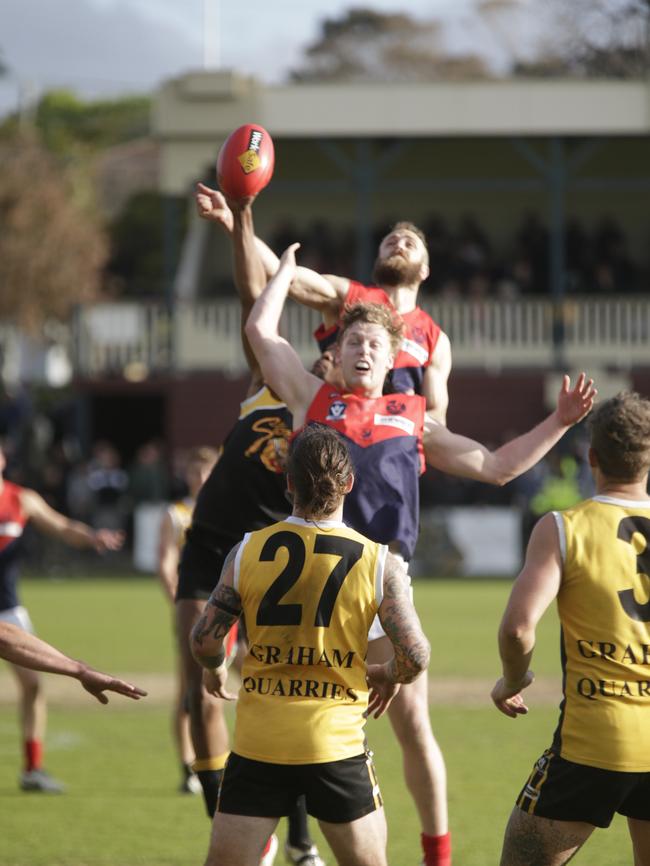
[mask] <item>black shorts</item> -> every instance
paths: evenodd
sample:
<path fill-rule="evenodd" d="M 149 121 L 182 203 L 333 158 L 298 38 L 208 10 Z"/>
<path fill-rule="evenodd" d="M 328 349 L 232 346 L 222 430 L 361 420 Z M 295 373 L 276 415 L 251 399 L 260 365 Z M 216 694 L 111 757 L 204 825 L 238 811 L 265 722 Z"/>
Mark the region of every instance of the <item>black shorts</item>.
<path fill-rule="evenodd" d="M 382 800 L 371 754 L 367 752 L 354 757 L 332 762 L 297 765 L 276 764 L 250 760 L 234 753 L 230 754 L 222 777 L 217 808 L 218 812 L 256 817 L 284 817 L 292 811 L 299 796 L 305 795 L 307 812 L 317 819 L 331 823 L 348 823 L 382 807 Z"/>
<path fill-rule="evenodd" d="M 650 819 L 650 772 L 621 772 L 597 768 L 565 760 L 548 749 L 536 763 L 516 802 L 521 810 L 530 814 L 559 821 L 581 821 L 605 828 L 609 826 L 615 813 L 628 817 L 646 821 Z"/>
<path fill-rule="evenodd" d="M 199 529 L 192 527 L 187 534 L 186 540 L 182 548 L 179 562 L 176 600 L 191 599 L 207 600 L 217 584 L 226 558 L 232 546 L 225 547 L 209 543 L 207 536 Z"/>

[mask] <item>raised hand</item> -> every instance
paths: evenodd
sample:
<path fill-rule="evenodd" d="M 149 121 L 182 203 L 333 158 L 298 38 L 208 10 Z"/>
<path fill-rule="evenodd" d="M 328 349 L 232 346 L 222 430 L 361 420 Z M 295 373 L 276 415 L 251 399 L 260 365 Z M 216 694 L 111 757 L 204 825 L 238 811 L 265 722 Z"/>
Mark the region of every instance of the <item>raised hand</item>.
<path fill-rule="evenodd" d="M 583 371 L 579 376 L 574 389 L 570 390 L 570 377 L 565 375 L 558 397 L 556 410 L 559 419 L 564 426 L 570 426 L 578 422 L 588 414 L 592 407 L 597 391 L 593 386 L 593 379 L 586 379 L 586 375 Z"/>
<path fill-rule="evenodd" d="M 219 191 L 211 188 L 199 182 L 196 187 L 195 199 L 199 216 L 204 219 L 215 222 L 220 225 L 229 235 L 233 230 L 233 214 L 223 194 Z"/>

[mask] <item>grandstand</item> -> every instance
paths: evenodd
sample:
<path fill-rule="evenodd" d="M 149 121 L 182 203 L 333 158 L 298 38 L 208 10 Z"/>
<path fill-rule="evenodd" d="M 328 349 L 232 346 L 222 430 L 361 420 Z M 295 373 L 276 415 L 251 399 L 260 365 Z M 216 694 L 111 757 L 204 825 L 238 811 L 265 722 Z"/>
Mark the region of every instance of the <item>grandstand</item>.
<path fill-rule="evenodd" d="M 506 254 L 530 213 L 545 227 L 527 265 L 535 271 L 534 287 L 515 285 L 502 265 L 497 288 L 481 291 L 474 280 L 465 291 L 449 292 L 436 279 L 436 245 L 432 245 L 432 292 L 423 287 L 422 304 L 451 336 L 454 359 L 450 424 L 474 436 L 494 436 L 484 413 L 473 412 L 467 401 L 478 394 L 498 405 L 504 374 L 537 396 L 512 417 L 512 427 L 521 427 L 542 413 L 547 380 L 558 369 L 587 368 L 599 377 L 602 392 L 625 383 L 646 392 L 650 386 L 650 303 L 645 292 L 649 285 L 650 183 L 647 158 L 650 127 L 650 98 L 647 81 L 524 81 L 395 85 L 289 85 L 270 88 L 231 72 L 193 72 L 165 84 L 157 94 L 153 118 L 160 151 L 160 186 L 166 198 L 167 297 L 158 305 L 115 304 L 82 310 L 74 326 L 75 368 L 81 383 L 108 375 L 149 381 L 129 388 L 151 389 L 151 374 L 169 379 L 165 389 L 173 395 L 175 376 L 207 407 L 213 394 L 223 394 L 216 412 L 205 411 L 205 428 L 183 430 L 184 410 L 170 405 L 168 439 L 186 445 L 188 438 L 223 432 L 229 416 L 222 401 L 236 400 L 236 388 L 221 389 L 224 376 L 231 382 L 244 371 L 228 244 L 213 228 L 194 217 L 184 238 L 179 227 L 196 179 L 212 182 L 217 148 L 233 128 L 252 119 L 266 125 L 276 140 L 276 176 L 255 205 L 257 232 L 267 240 L 303 237 L 311 225 L 316 236 L 337 235 L 349 254 L 327 263 L 328 246 L 314 253 L 305 242 L 306 263 L 362 279 L 370 275 L 377 233 L 394 219 L 409 218 L 428 228 L 433 213 L 451 225 L 470 213 L 492 249 Z M 317 321 L 310 311 L 293 308 L 287 314 L 287 332 L 306 360 L 314 354 L 311 332 Z M 606 218 L 621 239 L 610 258 L 634 262 L 634 280 L 625 268 L 611 266 L 607 281 L 598 278 L 607 238 L 598 228 Z M 576 264 L 575 225 L 593 234 L 589 264 Z"/>

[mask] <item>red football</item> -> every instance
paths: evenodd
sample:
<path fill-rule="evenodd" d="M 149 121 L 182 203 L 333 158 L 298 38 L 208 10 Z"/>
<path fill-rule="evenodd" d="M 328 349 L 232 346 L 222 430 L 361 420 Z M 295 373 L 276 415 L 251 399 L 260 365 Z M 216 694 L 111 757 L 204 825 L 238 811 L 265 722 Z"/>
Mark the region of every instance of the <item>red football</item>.
<path fill-rule="evenodd" d="M 273 174 L 274 164 L 274 147 L 272 139 L 268 132 L 258 124 L 246 124 L 232 132 L 220 149 L 217 162 L 217 175 L 219 186 L 226 196 L 235 200 L 256 195 L 269 183 Z"/>

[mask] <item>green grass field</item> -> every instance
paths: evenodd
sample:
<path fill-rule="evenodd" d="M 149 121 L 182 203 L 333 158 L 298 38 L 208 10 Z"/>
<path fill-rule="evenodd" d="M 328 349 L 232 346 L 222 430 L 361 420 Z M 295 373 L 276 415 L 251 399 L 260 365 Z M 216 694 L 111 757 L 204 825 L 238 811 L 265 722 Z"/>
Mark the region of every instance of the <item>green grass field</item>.
<path fill-rule="evenodd" d="M 150 698 L 136 704 L 115 696 L 107 708 L 84 697 L 66 706 L 56 701 L 57 678 L 45 675 L 53 697 L 46 746 L 47 768 L 68 785 L 65 797 L 45 797 L 20 793 L 15 784 L 20 768 L 16 707 L 2 698 L 0 706 L 0 866 L 184 866 L 203 863 L 210 828 L 199 798 L 177 794 L 178 775 L 169 730 L 169 712 L 163 699 L 152 690 Z M 431 711 L 433 726 L 447 760 L 451 825 L 457 866 L 493 866 L 498 860 L 503 828 L 515 797 L 532 764 L 549 742 L 558 712 L 546 701 L 536 702 L 534 685 L 530 695 L 531 714 L 514 722 L 498 714 L 489 703 L 489 689 L 498 672 L 496 629 L 510 586 L 504 581 L 420 581 L 416 586 L 416 603 L 432 647 L 431 675 L 444 693 L 445 682 L 466 681 L 474 699 L 454 704 L 434 693 Z M 169 613 L 154 578 L 23 581 L 23 596 L 40 635 L 72 655 L 81 657 L 105 670 L 137 677 L 173 671 L 174 662 Z M 395 866 L 415 866 L 420 862 L 418 817 L 402 781 L 400 755 L 387 721 L 369 721 L 367 730 L 379 775 L 389 823 L 389 862 Z M 597 831 L 573 862 L 601 866 L 616 866 L 632 861 L 624 822 L 618 819 L 609 831 Z M 558 676 L 558 629 L 555 615 L 549 612 L 541 625 L 534 667 L 539 677 Z M 321 840 L 328 864 L 334 861 Z M 7 692 L 5 673 L 2 669 L 2 691 Z"/>

